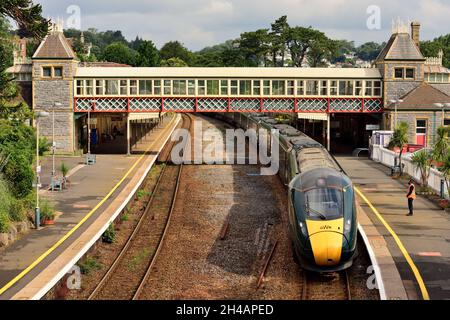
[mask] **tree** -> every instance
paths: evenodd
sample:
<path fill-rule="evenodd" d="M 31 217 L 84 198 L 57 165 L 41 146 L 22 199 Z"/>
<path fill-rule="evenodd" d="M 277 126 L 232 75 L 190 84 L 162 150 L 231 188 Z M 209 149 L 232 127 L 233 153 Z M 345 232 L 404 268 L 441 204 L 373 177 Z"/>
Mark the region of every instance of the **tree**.
<path fill-rule="evenodd" d="M 13 19 L 18 24 L 19 30 L 19 35 L 22 36 L 37 38 L 43 38 L 48 32 L 49 24 L 49 20 L 42 17 L 42 6 L 39 4 L 33 4 L 33 0 L 8 0 L 0 2 L 0 16 L 4 17 L 7 16 Z"/>
<path fill-rule="evenodd" d="M 449 34 L 438 37 L 431 41 L 424 41 L 420 43 L 420 47 L 423 55 L 429 57 L 436 57 L 441 49 L 444 55 L 443 56 L 443 66 L 450 68 L 450 34 Z"/>
<path fill-rule="evenodd" d="M 274 66 L 277 66 L 277 56 L 281 56 L 280 66 L 284 66 L 285 62 L 285 53 L 287 49 L 287 43 L 289 36 L 290 31 L 290 27 L 287 21 L 287 15 L 281 17 L 271 24 L 271 31 L 269 35 L 270 39 L 270 49 L 272 56 L 272 61 Z"/>
<path fill-rule="evenodd" d="M 159 53 L 157 49 L 152 41 L 148 41 L 142 40 L 139 46 L 137 51 L 138 53 L 136 60 L 136 66 L 141 67 L 155 67 L 159 65 L 159 62 L 160 58 Z"/>
<path fill-rule="evenodd" d="M 428 185 L 428 180 L 430 173 L 431 164 L 433 160 L 432 153 L 427 150 L 423 149 L 414 154 L 411 158 L 411 161 L 415 168 L 420 171 L 421 180 L 421 184 L 425 189 Z"/>
<path fill-rule="evenodd" d="M 379 44 L 374 42 L 367 42 L 356 48 L 356 56 L 357 56 L 361 59 L 367 61 L 372 61 L 376 59 L 381 51 L 383 47 Z"/>
<path fill-rule="evenodd" d="M 448 139 L 449 129 L 449 128 L 442 126 L 441 126 L 437 129 L 436 134 L 436 138 L 435 143 L 433 147 L 433 159 L 437 162 L 443 162 L 449 152 L 449 147 L 450 147 Z"/>
<path fill-rule="evenodd" d="M 162 60 L 161 62 L 161 66 L 164 67 L 188 67 L 188 64 L 180 58 L 175 57 L 167 60 Z"/>
<path fill-rule="evenodd" d="M 114 62 L 124 64 L 133 65 L 135 62 L 135 52 L 130 49 L 129 47 L 124 44 L 120 42 L 116 42 L 111 44 L 106 47 L 103 55 L 103 59 L 110 62 Z"/>
<path fill-rule="evenodd" d="M 403 147 L 403 146 L 408 143 L 408 124 L 405 122 L 400 122 L 397 126 L 394 131 L 393 136 L 388 146 L 390 148 L 399 148 L 400 150 L 399 155 L 399 159 L 400 175 L 404 174 L 403 173 L 402 159 Z"/>
<path fill-rule="evenodd" d="M 244 56 L 248 66 L 258 66 L 262 64 L 267 67 L 267 56 L 269 52 L 270 48 L 270 38 L 268 33 L 268 29 L 260 29 L 254 32 L 248 32 L 242 33 L 240 38 L 238 42 L 240 50 L 241 50 Z"/>
<path fill-rule="evenodd" d="M 313 46 L 312 46 L 308 52 L 307 59 L 310 67 L 325 67 L 327 66 L 325 62 L 326 60 L 330 61 L 337 56 L 338 46 L 338 42 L 328 39 L 321 39 Z"/>
<path fill-rule="evenodd" d="M 310 27 L 309 28 L 299 27 L 298 26 L 290 29 L 287 45 L 291 55 L 295 67 L 301 67 L 307 53 L 311 48 L 315 48 L 316 50 L 324 43 L 329 40 L 324 33 L 314 29 Z"/>
<path fill-rule="evenodd" d="M 172 58 L 178 58 L 180 59 L 189 65 L 191 63 L 193 56 L 191 52 L 179 42 L 177 41 L 172 41 L 163 45 L 163 46 L 160 50 L 160 56 L 162 60 L 166 60 L 167 61 Z"/>

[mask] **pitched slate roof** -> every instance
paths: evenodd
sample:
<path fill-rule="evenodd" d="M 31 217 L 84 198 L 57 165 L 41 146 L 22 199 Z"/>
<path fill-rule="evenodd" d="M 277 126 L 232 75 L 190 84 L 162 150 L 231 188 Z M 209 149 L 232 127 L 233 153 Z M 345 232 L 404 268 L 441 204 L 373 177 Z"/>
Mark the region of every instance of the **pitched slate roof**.
<path fill-rule="evenodd" d="M 450 83 L 431 83 L 433 84 L 429 84 L 436 89 L 437 89 L 447 95 L 450 96 Z"/>
<path fill-rule="evenodd" d="M 450 103 L 450 96 L 439 90 L 433 86 L 429 84 L 424 82 L 415 89 L 411 91 L 400 99 L 404 101 L 397 106 L 399 110 L 403 109 L 407 110 L 416 109 L 421 109 L 440 110 L 440 108 L 435 107 L 433 103 Z M 394 104 L 391 103 L 388 107 L 390 109 L 394 109 Z"/>
<path fill-rule="evenodd" d="M 380 53 L 376 60 L 378 61 L 387 60 L 425 60 L 425 59 L 418 48 L 415 44 L 411 37 L 408 33 L 397 33 L 393 34 L 386 45 Z"/>
<path fill-rule="evenodd" d="M 64 36 L 62 32 L 53 32 L 46 36 L 38 48 L 33 56 L 33 59 L 45 59 L 49 58 L 52 59 L 56 58 L 65 59 L 74 59 L 76 56 L 72 48 Z"/>

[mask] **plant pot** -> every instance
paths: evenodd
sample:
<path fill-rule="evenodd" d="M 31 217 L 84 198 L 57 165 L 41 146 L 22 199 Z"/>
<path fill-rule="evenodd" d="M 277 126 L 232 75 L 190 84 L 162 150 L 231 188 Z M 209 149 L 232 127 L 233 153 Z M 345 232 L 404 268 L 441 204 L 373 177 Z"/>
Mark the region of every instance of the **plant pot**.
<path fill-rule="evenodd" d="M 46 226 L 53 225 L 55 224 L 55 220 L 53 219 L 49 219 L 47 218 L 43 220 L 42 224 Z"/>

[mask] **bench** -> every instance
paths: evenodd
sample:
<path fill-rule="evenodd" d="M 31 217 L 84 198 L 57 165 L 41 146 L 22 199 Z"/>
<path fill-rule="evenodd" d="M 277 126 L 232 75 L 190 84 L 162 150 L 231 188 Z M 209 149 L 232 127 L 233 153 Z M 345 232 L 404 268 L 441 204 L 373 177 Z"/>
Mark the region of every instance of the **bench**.
<path fill-rule="evenodd" d="M 369 153 L 369 149 L 367 148 L 358 148 L 354 150 L 352 154 L 355 157 L 359 157 L 359 155 L 361 152 L 365 152 Z"/>
<path fill-rule="evenodd" d="M 57 178 L 52 178 L 50 186 L 52 191 L 62 191 L 63 187 L 63 179 Z"/>
<path fill-rule="evenodd" d="M 91 154 L 87 154 L 86 157 L 86 159 L 85 164 L 88 165 L 92 165 L 96 163 L 96 155 Z"/>

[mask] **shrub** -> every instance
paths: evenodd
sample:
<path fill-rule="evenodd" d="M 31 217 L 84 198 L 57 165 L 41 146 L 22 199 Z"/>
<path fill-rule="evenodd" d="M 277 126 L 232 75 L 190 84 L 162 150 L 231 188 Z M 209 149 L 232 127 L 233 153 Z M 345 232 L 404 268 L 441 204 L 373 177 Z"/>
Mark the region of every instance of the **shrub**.
<path fill-rule="evenodd" d="M 62 177 L 66 177 L 68 172 L 69 172 L 69 168 L 63 161 L 60 166 L 60 170 L 62 175 L 64 176 Z"/>
<path fill-rule="evenodd" d="M 17 222 L 24 221 L 26 218 L 26 210 L 24 202 L 25 201 L 14 199 L 11 201 L 10 212 L 9 210 L 11 220 Z"/>
<path fill-rule="evenodd" d="M 8 232 L 10 223 L 7 212 L 4 212 L 4 211 L 0 209 L 0 233 L 4 233 Z"/>
<path fill-rule="evenodd" d="M 41 203 L 40 206 L 40 215 L 41 221 L 44 221 L 46 219 L 50 220 L 54 220 L 56 211 L 54 205 L 49 201 L 44 199 Z"/>
<path fill-rule="evenodd" d="M 116 236 L 116 232 L 112 223 L 111 223 L 107 229 L 104 233 L 102 237 L 102 241 L 106 243 L 114 243 Z"/>
<path fill-rule="evenodd" d="M 39 140 L 39 155 L 41 156 L 45 154 L 43 153 L 50 151 L 51 147 L 51 144 L 46 137 L 40 137 Z"/>
<path fill-rule="evenodd" d="M 80 268 L 80 272 L 85 275 L 88 275 L 91 271 L 96 270 L 98 270 L 102 268 L 102 266 L 95 258 L 91 257 L 87 257 L 84 261 L 78 263 L 78 265 Z"/>
<path fill-rule="evenodd" d="M 140 200 L 147 195 L 148 195 L 148 192 L 144 191 L 146 190 L 141 189 L 137 191 L 137 198 Z"/>

